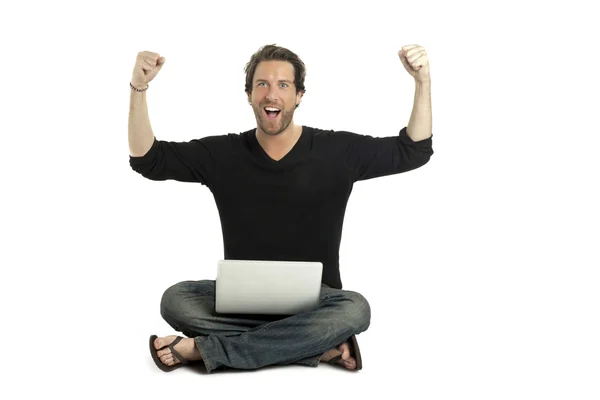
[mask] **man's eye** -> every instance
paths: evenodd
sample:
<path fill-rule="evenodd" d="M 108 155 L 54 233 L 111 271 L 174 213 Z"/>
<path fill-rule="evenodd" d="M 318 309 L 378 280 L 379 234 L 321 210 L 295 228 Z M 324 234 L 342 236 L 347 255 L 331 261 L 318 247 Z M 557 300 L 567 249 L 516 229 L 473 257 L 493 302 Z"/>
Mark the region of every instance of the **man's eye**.
<path fill-rule="evenodd" d="M 281 83 L 280 86 L 286 88 L 284 87 L 288 87 L 288 84 L 286 83 Z"/>
<path fill-rule="evenodd" d="M 266 85 L 266 83 L 264 82 L 260 82 L 260 84 L 259 82 L 257 86 Z"/>

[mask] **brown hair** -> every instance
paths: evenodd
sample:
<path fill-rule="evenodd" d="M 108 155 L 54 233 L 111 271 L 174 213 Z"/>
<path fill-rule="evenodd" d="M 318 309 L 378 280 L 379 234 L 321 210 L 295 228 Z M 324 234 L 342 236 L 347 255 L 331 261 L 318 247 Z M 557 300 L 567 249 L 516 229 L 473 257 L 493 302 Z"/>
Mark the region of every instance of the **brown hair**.
<path fill-rule="evenodd" d="M 278 61 L 285 61 L 289 62 L 293 65 L 295 74 L 294 84 L 296 88 L 296 94 L 300 91 L 306 92 L 304 84 L 306 69 L 304 64 L 300 58 L 293 52 L 285 48 L 274 45 L 266 45 L 260 48 L 257 52 L 253 54 L 250 60 L 246 65 L 244 69 L 246 76 L 245 91 L 249 94 L 252 90 L 252 82 L 255 71 L 259 63 L 263 61 L 269 61 L 273 60 Z"/>

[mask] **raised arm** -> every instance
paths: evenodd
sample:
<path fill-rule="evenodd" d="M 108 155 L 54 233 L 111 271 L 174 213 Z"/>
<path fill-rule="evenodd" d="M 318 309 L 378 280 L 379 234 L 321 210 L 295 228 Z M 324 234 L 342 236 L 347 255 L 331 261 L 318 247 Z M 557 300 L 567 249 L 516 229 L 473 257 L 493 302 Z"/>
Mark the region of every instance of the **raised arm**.
<path fill-rule="evenodd" d="M 415 80 L 415 92 L 413 108 L 408 125 L 400 131 L 399 136 L 381 138 L 361 135 L 345 132 L 338 134 L 338 139 L 344 152 L 346 162 L 352 172 L 355 181 L 368 179 L 413 170 L 427 163 L 433 154 L 432 141 L 431 83 L 428 58 L 424 48 L 418 45 L 405 45 L 398 53 L 401 61 L 407 71 Z"/>
<path fill-rule="evenodd" d="M 130 155 L 136 157 L 140 157 L 146 154 L 152 146 L 155 139 L 150 123 L 146 98 L 146 91 L 148 84 L 158 73 L 164 64 L 165 58 L 156 53 L 146 51 L 138 53 L 130 85 L 131 87 L 128 134 Z"/>
<path fill-rule="evenodd" d="M 416 142 L 427 139 L 432 136 L 432 120 L 431 97 L 431 83 L 428 58 L 425 50 L 422 46 L 416 45 L 405 45 L 398 53 L 401 61 L 407 71 L 415 80 L 415 92 L 413 108 L 407 130 L 407 134 L 412 140 Z"/>
<path fill-rule="evenodd" d="M 215 151 L 218 153 L 220 138 L 209 138 L 195 139 L 188 142 L 172 142 L 157 140 L 154 135 L 150 123 L 146 98 L 148 84 L 158 73 L 165 62 L 165 58 L 156 53 L 145 51 L 138 53 L 130 86 L 131 90 L 128 133 L 129 143 L 130 165 L 132 169 L 148 179 L 160 181 L 165 180 L 174 180 L 186 182 L 199 182 L 208 186 L 213 182 Z"/>
<path fill-rule="evenodd" d="M 140 157 L 146 154 L 152 146 L 155 138 L 150 122 L 149 117 L 146 99 L 146 92 L 138 92 L 132 89 L 130 97 L 129 122 L 128 127 L 129 155 L 136 157 Z"/>

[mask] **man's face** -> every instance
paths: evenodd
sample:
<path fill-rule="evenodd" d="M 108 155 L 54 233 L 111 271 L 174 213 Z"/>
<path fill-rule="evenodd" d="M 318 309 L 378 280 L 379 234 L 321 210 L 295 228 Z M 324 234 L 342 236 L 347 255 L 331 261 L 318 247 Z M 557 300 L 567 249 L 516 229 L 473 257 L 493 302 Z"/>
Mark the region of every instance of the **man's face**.
<path fill-rule="evenodd" d="M 258 126 L 268 135 L 278 135 L 288 127 L 292 120 L 296 105 L 300 103 L 302 93 L 296 93 L 296 89 L 294 83 L 294 68 L 292 64 L 286 61 L 263 61 L 258 64 L 254 74 L 252 85 L 252 92 L 248 96 L 249 101 L 251 102 Z"/>

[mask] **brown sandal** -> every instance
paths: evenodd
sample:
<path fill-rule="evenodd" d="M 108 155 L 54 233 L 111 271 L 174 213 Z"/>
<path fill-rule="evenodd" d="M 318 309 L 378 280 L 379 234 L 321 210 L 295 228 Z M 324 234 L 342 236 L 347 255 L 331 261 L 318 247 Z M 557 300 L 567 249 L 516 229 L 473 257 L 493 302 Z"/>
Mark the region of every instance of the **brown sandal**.
<path fill-rule="evenodd" d="M 362 368 L 362 359 L 359 346 L 356 337 L 356 335 L 353 335 L 349 338 L 351 346 L 350 350 L 351 354 L 356 360 L 356 370 L 361 370 Z"/>
<path fill-rule="evenodd" d="M 330 357 L 331 357 L 327 362 L 326 360 L 327 363 L 333 365 L 337 364 L 338 361 L 342 359 L 342 353 L 336 348 L 329 350 L 323 354 L 323 356 Z"/>
<path fill-rule="evenodd" d="M 356 366 L 355 370 L 362 370 L 362 359 L 359 346 L 355 334 L 348 339 L 350 350 L 350 355 L 355 358 L 356 362 Z M 327 362 L 333 365 L 338 363 L 342 358 L 342 353 L 336 348 L 334 348 L 323 354 L 325 355 L 333 357 Z"/>
<path fill-rule="evenodd" d="M 168 372 L 172 371 L 180 367 L 190 363 L 187 359 L 183 358 L 174 348 L 184 337 L 179 336 L 170 344 L 156 350 L 154 346 L 154 342 L 158 337 L 155 335 L 151 335 L 149 343 L 150 345 L 150 351 L 153 359 L 158 368 L 159 368 L 163 371 Z M 180 362 L 180 363 L 170 366 L 163 364 L 157 354 L 157 352 L 168 347 L 172 353 Z"/>

